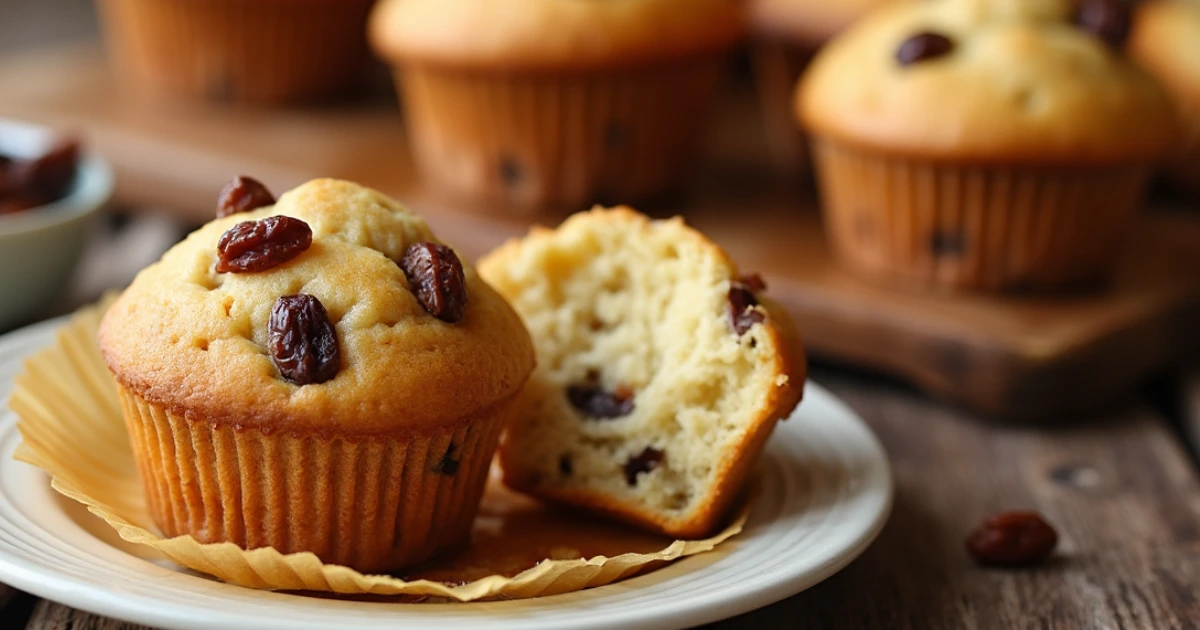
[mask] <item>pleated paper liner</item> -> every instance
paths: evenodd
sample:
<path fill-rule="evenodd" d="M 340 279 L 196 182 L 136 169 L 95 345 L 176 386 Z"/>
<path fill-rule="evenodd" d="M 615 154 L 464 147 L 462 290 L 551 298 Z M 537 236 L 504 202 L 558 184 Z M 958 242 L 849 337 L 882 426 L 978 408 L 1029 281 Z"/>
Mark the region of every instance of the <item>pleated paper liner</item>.
<path fill-rule="evenodd" d="M 233 584 L 260 589 L 329 592 L 345 595 L 408 596 L 466 601 L 502 598 L 528 598 L 575 591 L 608 584 L 683 557 L 708 551 L 741 531 L 749 511 L 746 505 L 726 529 L 708 540 L 675 541 L 543 507 L 529 499 L 503 489 L 495 479 L 490 480 L 468 547 L 410 571 L 406 579 L 385 575 L 366 575 L 343 566 L 323 564 L 313 553 L 283 554 L 270 547 L 247 551 L 231 543 L 202 544 L 189 536 L 166 538 L 159 535 L 149 511 L 122 416 L 115 383 L 106 369 L 95 342 L 96 330 L 110 300 L 81 310 L 60 330 L 55 344 L 29 358 L 8 403 L 21 418 L 18 427 L 24 439 L 15 457 L 49 472 L 55 490 L 83 504 L 114 528 L 124 540 L 157 550 L 178 564 Z"/>

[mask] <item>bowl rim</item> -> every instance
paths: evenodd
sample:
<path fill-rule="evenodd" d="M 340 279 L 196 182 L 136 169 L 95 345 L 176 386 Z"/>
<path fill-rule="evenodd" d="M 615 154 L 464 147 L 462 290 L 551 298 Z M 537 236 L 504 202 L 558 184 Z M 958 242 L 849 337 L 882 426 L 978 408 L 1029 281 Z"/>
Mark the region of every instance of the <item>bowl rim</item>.
<path fill-rule="evenodd" d="M 69 193 L 65 196 L 52 202 L 24 210 L 0 216 L 0 238 L 21 235 L 58 226 L 95 213 L 105 206 L 111 197 L 114 187 L 113 171 L 106 161 L 91 151 L 86 151 L 81 155 L 76 176 Z M 0 118 L 0 126 L 19 127 L 38 133 L 58 135 L 46 126 Z"/>

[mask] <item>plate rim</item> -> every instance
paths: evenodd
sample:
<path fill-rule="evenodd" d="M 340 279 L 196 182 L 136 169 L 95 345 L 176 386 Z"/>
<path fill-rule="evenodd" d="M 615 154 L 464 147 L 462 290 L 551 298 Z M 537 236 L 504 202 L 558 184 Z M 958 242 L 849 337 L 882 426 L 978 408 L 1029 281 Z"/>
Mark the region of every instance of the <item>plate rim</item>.
<path fill-rule="evenodd" d="M 813 396 L 834 407 L 842 420 L 854 426 L 870 446 L 875 464 L 882 475 L 881 485 L 872 484 L 855 494 L 881 492 L 878 508 L 871 523 L 834 557 L 822 566 L 794 574 L 765 585 L 749 588 L 737 595 L 690 602 L 685 608 L 667 601 L 664 605 L 625 614 L 607 614 L 573 627 L 579 629 L 617 627 L 625 622 L 636 621 L 639 628 L 680 628 L 727 619 L 782 601 L 830 578 L 859 557 L 878 537 L 890 519 L 895 499 L 895 482 L 890 460 L 878 437 L 860 416 L 842 400 L 818 384 L 808 380 L 805 397 Z M 198 621 L 194 607 L 163 606 L 148 595 L 133 592 L 114 597 L 113 589 L 42 566 L 31 560 L 11 556 L 0 547 L 0 582 L 42 598 L 91 613 L 129 622 L 171 628 L 209 628 L 215 623 L 225 627 L 244 627 L 249 614 L 225 611 L 226 619 Z M 11 362 L 23 364 L 26 357 L 52 341 L 54 332 L 71 317 L 65 315 L 15 330 L 0 336 L 0 368 Z M 14 357 L 7 356 L 6 351 L 44 335 L 42 342 Z M 0 412 L 11 413 L 6 404 L 11 380 L 0 380 Z M 30 466 L 6 456 L 0 463 L 0 472 L 12 466 Z M 0 436 L 17 430 L 14 422 L 0 422 Z M 48 535 L 54 534 L 30 518 L 31 523 Z M 531 628 L 540 626 L 536 620 L 527 618 Z M 456 606 L 472 606 L 475 602 L 449 604 Z M 538 598 L 543 603 L 558 596 Z"/>

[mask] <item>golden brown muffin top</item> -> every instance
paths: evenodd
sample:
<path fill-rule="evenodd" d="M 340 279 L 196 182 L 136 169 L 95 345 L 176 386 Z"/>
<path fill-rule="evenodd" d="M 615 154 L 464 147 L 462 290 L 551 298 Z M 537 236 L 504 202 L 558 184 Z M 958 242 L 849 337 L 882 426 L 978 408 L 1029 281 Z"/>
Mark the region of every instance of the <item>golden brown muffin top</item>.
<path fill-rule="evenodd" d="M 453 324 L 436 319 L 420 305 L 397 262 L 412 243 L 438 242 L 424 220 L 379 192 L 343 180 L 313 180 L 283 195 L 274 206 L 218 219 L 197 230 L 139 275 L 104 317 L 99 334 L 100 349 L 119 383 L 152 402 L 190 417 L 272 430 L 321 431 L 368 434 L 448 426 L 516 393 L 534 367 L 533 348 L 524 326 L 510 306 L 464 263 L 468 301 L 462 320 Z M 297 386 L 282 378 L 267 351 L 268 319 L 278 297 L 300 293 L 314 295 L 325 306 L 340 343 L 340 368 L 332 381 Z M 313 229 L 312 246 L 295 258 L 265 272 L 216 274 L 217 242 L 236 223 L 278 215 L 300 218 Z"/>
<path fill-rule="evenodd" d="M 868 148 L 914 157 L 962 161 L 1070 164 L 1140 162 L 1159 158 L 1173 145 L 1177 127 L 1169 100 L 1157 83 L 1098 37 L 1071 23 L 1071 0 L 930 0 L 886 7 L 857 23 L 818 54 L 800 85 L 796 110 L 803 125 L 814 133 Z M 900 46 L 915 35 L 929 32 L 949 37 L 953 47 L 947 53 L 904 65 L 896 59 Z"/>
<path fill-rule="evenodd" d="M 810 45 L 820 44 L 849 26 L 855 21 L 878 7 L 898 0 L 749 0 L 750 24 L 757 33 L 791 39 Z"/>
<path fill-rule="evenodd" d="M 741 0 L 384 0 L 377 5 L 370 20 L 370 38 L 377 53 L 387 59 L 472 67 L 497 67 L 509 69 L 571 69 L 622 66 L 724 50 L 743 36 L 746 26 Z"/>
<path fill-rule="evenodd" d="M 1200 0 L 1156 0 L 1140 4 L 1136 16 L 1135 24 L 1128 47 L 1134 59 L 1163 82 L 1184 110 L 1200 114 Z"/>

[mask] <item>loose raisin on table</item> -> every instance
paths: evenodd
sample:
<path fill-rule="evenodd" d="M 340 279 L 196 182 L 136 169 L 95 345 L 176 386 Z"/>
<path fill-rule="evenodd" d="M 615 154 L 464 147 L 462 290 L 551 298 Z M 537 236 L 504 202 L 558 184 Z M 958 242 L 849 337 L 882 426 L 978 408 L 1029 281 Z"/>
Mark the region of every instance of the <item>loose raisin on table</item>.
<path fill-rule="evenodd" d="M 618 387 L 617 391 L 609 393 L 597 385 L 575 385 L 567 388 L 567 397 L 572 406 L 590 418 L 599 419 L 614 419 L 629 415 L 634 409 L 633 392 L 628 386 Z"/>
<path fill-rule="evenodd" d="M 252 178 L 244 176 L 237 176 L 223 188 L 219 195 L 216 213 L 218 218 L 251 211 L 256 209 L 276 204 L 276 199 L 264 184 Z"/>
<path fill-rule="evenodd" d="M 895 56 L 897 62 L 902 66 L 908 66 L 920 62 L 941 57 L 953 51 L 954 43 L 951 39 L 944 35 L 932 32 L 922 32 L 913 35 L 904 41 L 897 50 Z"/>
<path fill-rule="evenodd" d="M 340 368 L 340 348 L 336 332 L 323 305 L 316 297 L 306 294 L 279 297 L 271 312 L 268 329 L 268 348 L 270 356 L 284 378 L 297 385 L 323 383 L 335 378 Z"/>
<path fill-rule="evenodd" d="M 1053 552 L 1058 540 L 1057 532 L 1038 514 L 1033 512 L 1010 512 L 993 516 L 985 520 L 966 540 L 966 549 L 979 564 L 1002 566 L 1025 566 L 1037 563 L 1045 559 Z"/>
<path fill-rule="evenodd" d="M 215 270 L 220 273 L 230 272 L 237 273 L 265 271 L 292 259 L 308 249 L 312 242 L 312 231 L 305 221 L 285 216 L 274 216 L 259 220 L 239 223 L 227 231 L 218 242 L 218 259 Z"/>
<path fill-rule="evenodd" d="M 623 468 L 626 481 L 629 486 L 635 486 L 638 480 L 638 476 L 644 473 L 648 473 L 659 467 L 664 460 L 665 456 L 664 452 L 658 449 L 651 447 L 647 447 L 640 453 L 630 458 L 625 464 Z"/>
<path fill-rule="evenodd" d="M 468 299 L 463 268 L 461 263 L 454 251 L 443 245 L 426 242 L 410 246 L 399 263 L 417 300 L 428 313 L 441 320 L 451 323 L 459 322 L 463 318 Z"/>
<path fill-rule="evenodd" d="M 1113 48 L 1122 48 L 1131 31 L 1132 17 L 1131 10 L 1128 4 L 1121 0 L 1080 0 L 1074 18 L 1075 23 L 1082 29 L 1094 35 Z"/>
<path fill-rule="evenodd" d="M 758 286 L 765 290 L 765 284 L 758 276 L 749 276 L 750 282 L 736 281 L 732 283 L 728 296 L 730 321 L 734 332 L 740 336 L 746 333 L 755 324 L 765 320 L 764 314 L 752 308 L 759 304 L 752 288 Z"/>

